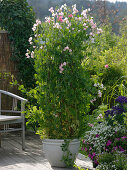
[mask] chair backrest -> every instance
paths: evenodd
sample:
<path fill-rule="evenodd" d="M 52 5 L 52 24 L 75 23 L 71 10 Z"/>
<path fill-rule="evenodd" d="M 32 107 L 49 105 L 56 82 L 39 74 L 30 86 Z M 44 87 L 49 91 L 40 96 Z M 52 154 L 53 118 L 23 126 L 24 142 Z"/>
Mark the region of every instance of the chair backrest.
<path fill-rule="evenodd" d="M 26 110 L 25 109 L 25 104 L 27 101 L 27 99 L 25 99 L 19 96 L 9 92 L 2 90 L 0 90 L 0 116 L 2 112 L 11 113 L 21 113 L 21 117 L 22 115 L 24 118 L 24 114 L 22 114 L 22 111 Z M 13 101 L 12 110 L 2 110 L 2 106 L 1 108 L 2 104 L 2 101 L 1 94 L 4 94 L 13 98 Z M 21 103 L 21 111 L 17 111 L 17 101 L 18 99 Z"/>

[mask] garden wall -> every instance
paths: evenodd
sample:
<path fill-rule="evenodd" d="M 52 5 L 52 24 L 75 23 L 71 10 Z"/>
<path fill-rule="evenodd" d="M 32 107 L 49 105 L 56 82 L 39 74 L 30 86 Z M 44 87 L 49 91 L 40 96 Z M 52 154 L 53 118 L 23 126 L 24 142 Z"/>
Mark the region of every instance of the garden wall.
<path fill-rule="evenodd" d="M 16 94 L 18 93 L 17 87 L 11 87 L 10 84 L 11 79 L 11 75 L 14 75 L 16 78 L 17 71 L 16 66 L 14 62 L 14 61 L 11 60 L 11 49 L 10 42 L 9 40 L 7 31 L 0 31 L 0 88 L 1 90 L 5 90 Z M 11 102 L 12 103 L 10 98 L 8 97 L 2 96 L 2 105 L 3 109 L 8 108 L 8 110 L 11 106 Z"/>

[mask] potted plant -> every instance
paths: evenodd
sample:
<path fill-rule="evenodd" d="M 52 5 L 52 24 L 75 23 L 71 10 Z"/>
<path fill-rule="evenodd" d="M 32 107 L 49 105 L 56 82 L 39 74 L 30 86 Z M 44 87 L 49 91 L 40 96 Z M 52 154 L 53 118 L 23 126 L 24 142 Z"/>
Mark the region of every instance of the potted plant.
<path fill-rule="evenodd" d="M 82 135 L 84 131 L 85 127 L 86 118 L 85 117 L 88 112 L 90 104 L 90 100 L 92 99 L 91 92 L 94 88 L 92 84 L 93 83 L 88 72 L 83 63 L 84 61 L 88 59 L 89 55 L 85 52 L 87 48 L 94 40 L 94 35 L 98 34 L 102 32 L 102 30 L 97 28 L 91 17 L 87 16 L 87 12 L 90 10 L 83 10 L 80 15 L 79 12 L 76 8 L 76 5 L 73 5 L 71 9 L 65 4 L 55 10 L 52 8 L 48 9 L 51 13 L 51 16 L 44 18 L 47 20 L 42 23 L 38 19 L 32 28 L 35 34 L 34 38 L 30 37 L 29 40 L 30 44 L 32 45 L 34 50 L 30 53 L 28 49 L 26 54 L 27 58 L 34 58 L 36 74 L 37 86 L 34 90 L 34 97 L 37 99 L 38 107 L 33 107 L 30 111 L 30 117 L 38 122 L 39 125 L 38 132 L 43 139 L 43 147 L 45 151 L 49 161 L 52 166 L 58 166 L 62 167 L 67 166 L 72 166 L 79 148 L 80 143 L 79 139 Z"/>

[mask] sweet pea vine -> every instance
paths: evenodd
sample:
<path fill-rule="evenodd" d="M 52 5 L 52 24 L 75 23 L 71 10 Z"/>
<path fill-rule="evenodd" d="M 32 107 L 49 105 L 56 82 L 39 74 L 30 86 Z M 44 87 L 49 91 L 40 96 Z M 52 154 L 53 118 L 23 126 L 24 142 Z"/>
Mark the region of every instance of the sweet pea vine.
<path fill-rule="evenodd" d="M 83 66 L 83 62 L 86 57 L 88 58 L 90 54 L 86 54 L 87 49 L 93 42 L 93 40 L 97 34 L 99 34 L 103 31 L 94 23 L 93 18 L 88 15 L 89 9 L 83 10 L 79 12 L 74 4 L 71 9 L 65 4 L 58 8 L 54 9 L 52 6 L 50 9 L 51 15 L 45 18 L 45 23 L 37 20 L 32 29 L 34 32 L 34 38 L 30 37 L 28 40 L 32 48 L 27 50 L 26 55 L 27 58 L 34 61 L 35 65 L 37 85 L 35 97 L 38 103 L 38 108 L 31 109 L 30 114 L 33 119 L 36 119 L 40 126 L 39 131 L 40 135 L 44 137 L 62 139 L 68 139 L 79 138 L 84 131 L 86 123 L 85 116 L 89 111 L 90 106 L 92 98 L 92 94 L 93 94 L 95 90 L 93 86 L 93 82 L 87 69 Z M 101 96 L 101 91 L 99 91 L 97 95 Z"/>

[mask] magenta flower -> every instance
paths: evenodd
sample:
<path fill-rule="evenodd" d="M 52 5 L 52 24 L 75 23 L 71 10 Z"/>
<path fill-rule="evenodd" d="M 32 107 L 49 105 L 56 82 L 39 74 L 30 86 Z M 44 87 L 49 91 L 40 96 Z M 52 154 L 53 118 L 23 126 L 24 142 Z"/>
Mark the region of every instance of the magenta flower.
<path fill-rule="evenodd" d="M 121 137 L 122 139 L 123 140 L 127 138 L 126 136 Z"/>
<path fill-rule="evenodd" d="M 96 134 L 97 139 L 99 136 L 99 134 Z"/>
<path fill-rule="evenodd" d="M 89 154 L 88 157 L 91 158 L 91 154 Z"/>
<path fill-rule="evenodd" d="M 85 140 L 83 140 L 84 145 L 85 144 Z"/>
<path fill-rule="evenodd" d="M 123 152 L 125 151 L 120 145 L 119 148 L 122 153 Z"/>
<path fill-rule="evenodd" d="M 83 151 L 83 148 L 80 149 Z"/>
<path fill-rule="evenodd" d="M 87 148 L 85 148 L 85 151 L 87 151 Z"/>
<path fill-rule="evenodd" d="M 94 156 L 97 154 L 93 153 L 91 154 Z"/>
<path fill-rule="evenodd" d="M 112 142 L 109 140 L 108 141 L 106 144 L 106 146 L 110 146 Z"/>
<path fill-rule="evenodd" d="M 91 159 L 93 159 L 93 155 L 91 155 Z"/>

